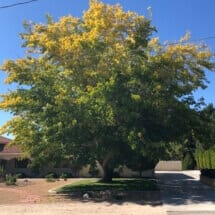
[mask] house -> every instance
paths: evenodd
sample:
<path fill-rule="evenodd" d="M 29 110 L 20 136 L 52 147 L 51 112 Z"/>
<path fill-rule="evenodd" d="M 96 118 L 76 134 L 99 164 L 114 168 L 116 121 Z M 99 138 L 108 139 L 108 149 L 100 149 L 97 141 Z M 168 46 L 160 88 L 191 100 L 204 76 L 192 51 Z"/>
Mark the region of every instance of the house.
<path fill-rule="evenodd" d="M 49 173 L 55 173 L 59 175 L 62 173 L 68 173 L 72 175 L 75 175 L 73 170 L 67 165 L 63 164 L 56 168 L 54 168 L 47 166 L 42 170 L 41 170 L 34 172 L 34 170 L 30 169 L 28 165 L 31 161 L 31 160 L 27 158 L 23 158 L 24 153 L 22 152 L 20 147 L 11 145 L 10 144 L 12 140 L 8 138 L 1 136 L 0 137 L 0 166 L 3 166 L 4 169 L 6 174 L 9 173 L 13 174 L 20 173 L 21 173 L 27 176 L 41 177 Z"/>
<path fill-rule="evenodd" d="M 27 159 L 19 159 L 21 158 L 23 154 L 18 146 L 12 146 L 10 145 L 11 139 L 1 136 L 0 137 L 0 166 L 3 166 L 6 173 L 14 173 L 21 172 L 25 173 L 26 171 L 29 160 Z"/>
<path fill-rule="evenodd" d="M 3 166 L 6 173 L 10 173 L 14 174 L 17 173 L 21 173 L 27 176 L 39 177 L 47 175 L 49 173 L 56 173 L 57 175 L 61 175 L 62 173 L 66 173 L 75 177 L 91 177 L 95 175 L 90 174 L 90 166 L 88 165 L 80 169 L 76 169 L 68 162 L 63 162 L 57 167 L 52 167 L 48 166 L 48 164 L 41 170 L 35 172 L 28 167 L 28 166 L 31 161 L 31 160 L 27 158 L 23 158 L 23 154 L 20 147 L 16 146 L 10 145 L 10 142 L 13 140 L 0 136 L 0 166 Z M 121 177 L 137 177 L 139 176 L 139 172 L 131 171 L 133 170 L 129 169 L 125 166 L 123 166 L 123 167 L 115 169 L 116 173 L 117 171 Z M 149 170 L 147 171 L 143 171 L 141 175 L 144 177 L 149 177 L 153 176 L 154 171 L 153 170 Z M 103 171 L 101 166 L 97 163 L 98 176 L 100 177 L 103 175 Z"/>

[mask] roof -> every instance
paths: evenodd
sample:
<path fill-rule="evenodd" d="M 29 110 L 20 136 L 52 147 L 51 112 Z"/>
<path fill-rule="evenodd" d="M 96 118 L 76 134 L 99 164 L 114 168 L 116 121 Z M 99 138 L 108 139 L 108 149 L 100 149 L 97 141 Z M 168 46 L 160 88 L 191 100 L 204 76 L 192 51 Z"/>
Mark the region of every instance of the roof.
<path fill-rule="evenodd" d="M 1 136 L 0 137 L 0 144 L 6 144 L 11 142 L 11 139 Z"/>
<path fill-rule="evenodd" d="M 16 146 L 10 146 L 9 143 L 13 140 L 0 136 L 0 145 L 3 145 L 2 150 L 0 150 L 0 155 L 1 155 L 5 154 L 3 155 L 16 154 L 21 154 L 21 152 L 20 147 Z"/>
<path fill-rule="evenodd" d="M 0 156 L 2 154 L 21 154 L 20 148 L 16 146 L 9 146 L 7 147 L 8 146 L 4 147 L 4 149 L 0 152 Z"/>

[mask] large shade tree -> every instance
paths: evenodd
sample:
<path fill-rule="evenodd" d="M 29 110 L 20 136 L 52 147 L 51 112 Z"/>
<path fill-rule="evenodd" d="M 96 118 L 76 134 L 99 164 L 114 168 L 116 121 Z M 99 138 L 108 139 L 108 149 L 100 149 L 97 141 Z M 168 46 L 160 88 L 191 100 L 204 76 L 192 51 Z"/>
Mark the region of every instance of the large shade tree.
<path fill-rule="evenodd" d="M 2 70 L 7 73 L 6 83 L 16 83 L 17 88 L 2 96 L 0 108 L 13 113 L 14 117 L 2 127 L 2 132 L 14 133 L 14 143 L 22 144 L 23 150 L 29 153 L 35 163 L 39 164 L 49 161 L 56 162 L 66 158 L 83 165 L 97 160 L 104 169 L 104 181 L 111 181 L 114 168 L 121 164 L 132 163 L 132 157 L 140 156 L 137 160 L 146 160 L 156 161 L 162 152 L 163 142 L 175 140 L 189 130 L 189 114 L 194 111 L 189 106 L 196 104 L 191 93 L 196 89 L 206 87 L 204 68 L 211 70 L 214 66 L 211 60 L 213 55 L 206 46 L 189 43 L 186 39 L 187 35 L 178 42 L 173 44 L 160 45 L 158 38 L 153 38 L 152 35 L 155 30 L 148 19 L 133 12 L 124 12 L 119 5 L 107 5 L 99 1 L 91 0 L 89 4 L 89 8 L 80 19 L 70 16 L 63 17 L 55 23 L 49 16 L 46 24 L 25 23 L 25 33 L 21 34 L 27 53 L 24 58 L 6 61 L 2 66 Z"/>

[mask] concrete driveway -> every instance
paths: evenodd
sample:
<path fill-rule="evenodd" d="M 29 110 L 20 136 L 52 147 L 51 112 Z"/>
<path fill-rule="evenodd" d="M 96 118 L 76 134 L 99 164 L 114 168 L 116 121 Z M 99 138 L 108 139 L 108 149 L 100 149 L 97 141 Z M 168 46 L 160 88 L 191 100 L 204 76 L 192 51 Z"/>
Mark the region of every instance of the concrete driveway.
<path fill-rule="evenodd" d="M 200 175 L 199 171 L 188 171 L 172 172 L 166 171 L 168 172 L 155 172 L 159 180 L 159 186 L 160 186 L 163 205 L 168 215 L 215 215 L 215 188 L 204 185 L 199 182 L 199 175 Z"/>

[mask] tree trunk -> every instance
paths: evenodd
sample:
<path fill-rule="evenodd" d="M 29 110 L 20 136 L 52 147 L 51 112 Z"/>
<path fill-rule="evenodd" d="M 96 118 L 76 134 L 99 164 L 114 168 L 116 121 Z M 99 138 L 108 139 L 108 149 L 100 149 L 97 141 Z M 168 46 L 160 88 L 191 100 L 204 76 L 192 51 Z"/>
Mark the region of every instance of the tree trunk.
<path fill-rule="evenodd" d="M 112 168 L 107 165 L 102 167 L 104 168 L 103 169 L 104 173 L 102 178 L 101 181 L 107 183 L 111 183 L 112 182 L 113 174 L 113 168 Z"/>

